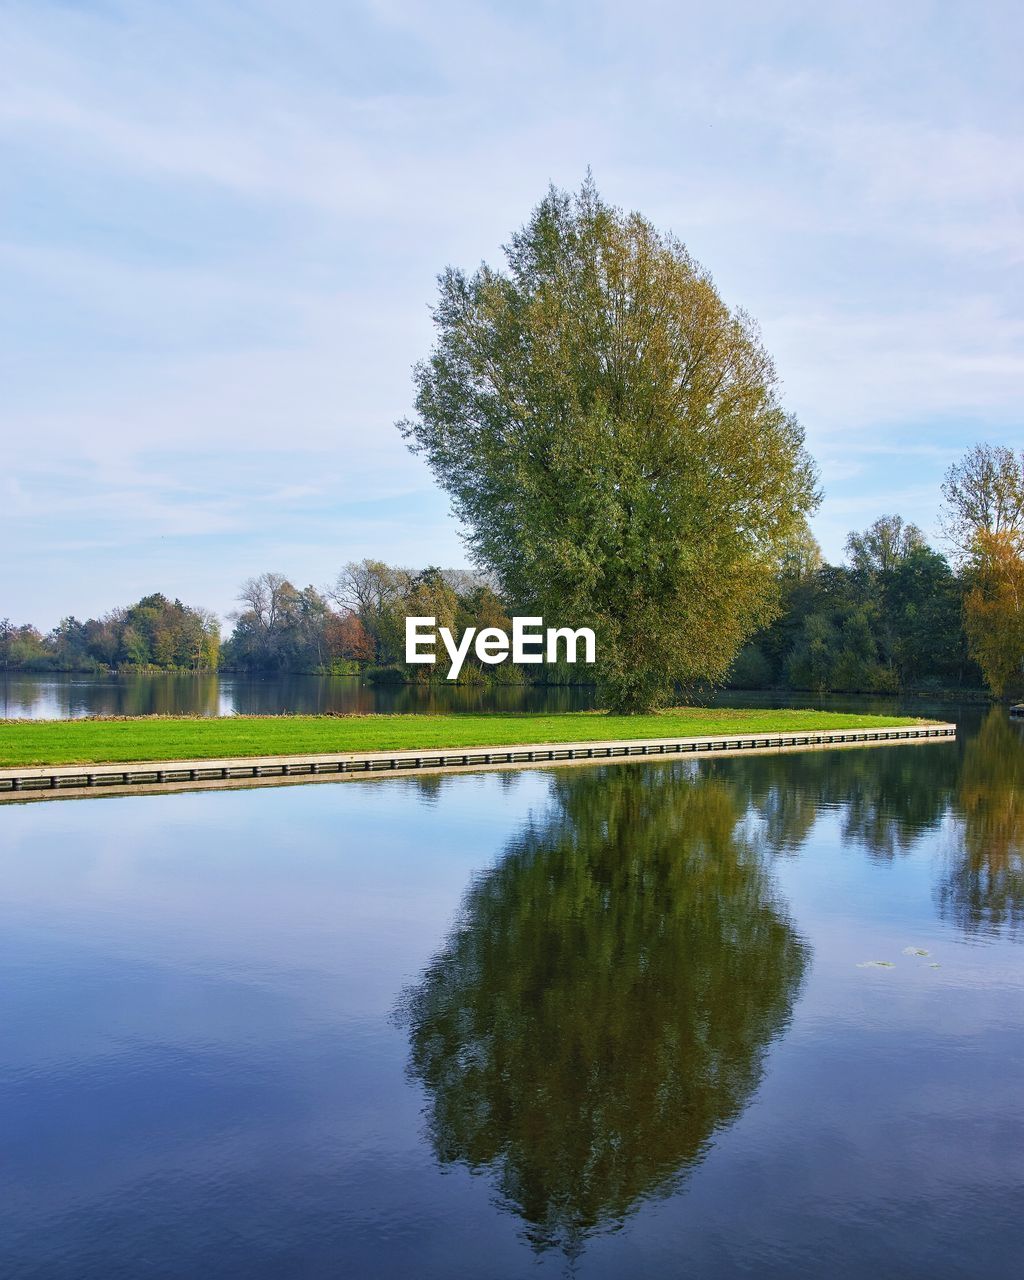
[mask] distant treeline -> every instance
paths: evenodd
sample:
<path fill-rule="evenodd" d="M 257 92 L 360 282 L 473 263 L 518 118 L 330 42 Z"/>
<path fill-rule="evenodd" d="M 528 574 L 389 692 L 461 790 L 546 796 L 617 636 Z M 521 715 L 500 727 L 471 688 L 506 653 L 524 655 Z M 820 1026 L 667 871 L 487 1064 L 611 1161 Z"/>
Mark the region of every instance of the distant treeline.
<path fill-rule="evenodd" d="M 180 600 L 171 601 L 158 593 L 144 597 L 130 607 L 114 609 L 100 618 L 82 622 L 72 616 L 62 619 L 58 626 L 46 635 L 30 624 L 16 626 L 8 618 L 0 619 L 0 670 L 57 671 L 154 670 L 215 671 L 219 664 L 220 634 L 219 618 L 208 610 L 184 605 Z"/>
<path fill-rule="evenodd" d="M 848 564 L 825 564 L 816 543 L 810 537 L 781 567 L 782 612 L 768 629 L 755 636 L 736 658 L 730 682 L 736 688 L 783 688 L 802 691 L 891 693 L 901 689 L 983 688 L 985 680 L 969 654 L 964 622 L 964 601 L 974 586 L 971 572 L 955 573 L 944 556 L 928 546 L 919 528 L 888 515 L 846 541 Z"/>
<path fill-rule="evenodd" d="M 170 670 L 367 674 L 376 681 L 419 681 L 444 678 L 445 665 L 408 667 L 404 662 L 404 621 L 407 615 L 433 616 L 457 633 L 468 626 L 510 628 L 509 609 L 486 577 L 468 571 L 428 568 L 418 572 L 366 559 L 346 566 L 331 589 L 297 588 L 283 575 L 267 572 L 244 582 L 231 636 L 222 646 L 218 619 L 210 612 L 155 594 L 96 619 L 66 618 L 47 636 L 32 627 L 0 622 L 0 668 L 27 671 Z M 847 564 L 828 565 L 809 534 L 780 566 L 781 613 L 771 627 L 754 637 L 738 656 L 729 683 L 735 688 L 890 693 L 902 689 L 981 688 L 984 678 L 969 657 L 963 610 L 970 575 L 955 573 L 944 556 L 928 546 L 920 530 L 891 515 L 847 539 Z M 566 683 L 584 675 L 575 668 L 519 668 L 509 663 L 486 668 L 471 656 L 459 682 Z"/>
<path fill-rule="evenodd" d="M 234 616 L 234 631 L 222 650 L 222 666 L 251 672 L 324 671 L 341 673 L 367 671 L 373 680 L 401 682 L 445 679 L 447 667 L 404 664 L 406 616 L 432 616 L 456 633 L 468 627 L 511 629 L 507 608 L 485 576 L 464 570 L 429 567 L 418 572 L 371 559 L 346 565 L 330 592 L 320 592 L 310 586 L 299 590 L 280 574 L 266 573 L 246 581 L 239 596 L 244 608 Z M 467 684 L 481 682 L 526 683 L 525 670 L 508 663 L 485 668 L 474 656 L 466 661 L 458 683 Z M 568 671 L 545 666 L 541 680 L 546 683 L 565 682 Z"/>

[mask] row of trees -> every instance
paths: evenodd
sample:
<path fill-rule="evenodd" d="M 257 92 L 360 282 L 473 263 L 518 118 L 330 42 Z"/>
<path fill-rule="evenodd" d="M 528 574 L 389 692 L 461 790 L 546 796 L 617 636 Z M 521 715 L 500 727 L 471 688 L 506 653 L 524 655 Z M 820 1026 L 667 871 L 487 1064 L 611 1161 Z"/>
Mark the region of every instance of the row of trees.
<path fill-rule="evenodd" d="M 778 619 L 741 651 L 729 678 L 735 687 L 831 691 L 892 692 L 902 687 L 979 687 L 982 677 L 969 655 L 962 615 L 969 579 L 953 571 L 947 559 L 927 546 L 919 530 L 896 517 L 883 517 L 866 531 L 849 535 L 849 565 L 826 565 L 817 544 L 806 532 L 783 561 L 776 585 L 783 605 Z M 233 633 L 223 650 L 223 666 L 252 671 L 351 671 L 371 668 L 375 678 L 416 681 L 445 679 L 446 664 L 407 666 L 404 661 L 404 629 L 406 616 L 433 616 L 457 633 L 469 626 L 510 628 L 511 607 L 484 577 L 462 570 L 426 569 L 418 572 L 373 560 L 347 564 L 331 590 L 297 589 L 280 574 L 266 573 L 245 582 Z M 459 680 L 463 683 L 497 679 L 508 683 L 586 681 L 593 677 L 590 669 L 486 667 L 470 657 Z"/>
<path fill-rule="evenodd" d="M 95 671 L 112 668 L 205 671 L 216 670 L 219 664 L 220 628 L 218 617 L 206 609 L 191 607 L 156 592 L 125 608 L 117 608 L 99 618 L 81 621 L 72 616 L 66 617 L 46 635 L 30 624 L 14 625 L 9 618 L 0 619 L 0 670 L 44 670 Z"/>
<path fill-rule="evenodd" d="M 927 546 L 918 530 L 890 516 L 850 539 L 847 566 L 824 566 L 806 530 L 821 497 L 800 424 L 782 403 L 779 379 L 750 316 L 725 304 L 708 274 L 676 238 L 603 202 L 589 176 L 576 196 L 553 188 L 507 245 L 504 269 L 444 270 L 434 311 L 436 343 L 415 371 L 415 416 L 398 424 L 409 446 L 424 457 L 467 531 L 468 550 L 484 576 L 430 569 L 416 573 L 369 561 L 347 567 L 332 591 L 296 587 L 281 575 L 266 573 L 247 581 L 223 665 L 249 670 L 343 670 L 362 663 L 401 672 L 403 616 L 432 615 L 448 627 L 504 625 L 508 613 L 542 615 L 549 626 L 589 626 L 596 632 L 602 702 L 618 712 L 646 711 L 688 691 L 729 680 L 817 689 L 888 690 L 914 682 L 963 684 L 975 663 L 998 695 L 1019 681 L 1024 650 L 1024 466 L 1009 449 L 978 447 L 949 472 L 943 493 L 953 564 Z M 42 662 L 201 668 L 215 665 L 215 624 L 207 614 L 149 596 L 127 612 L 80 624 L 69 618 L 49 637 L 7 624 L 6 665 Z M 470 663 L 465 678 L 484 675 Z"/>
<path fill-rule="evenodd" d="M 265 573 L 244 582 L 240 596 L 241 610 L 234 615 L 234 630 L 223 651 L 223 666 L 250 671 L 322 671 L 347 672 L 372 667 L 378 679 L 429 679 L 444 675 L 444 668 L 404 665 L 406 616 L 433 616 L 456 632 L 468 627 L 512 626 L 504 604 L 483 576 L 466 571 L 429 567 L 419 572 L 373 560 L 347 564 L 330 590 L 320 591 L 310 585 L 300 590 L 281 574 Z M 461 680 L 468 682 L 483 678 L 484 667 L 474 658 L 467 660 Z M 497 678 L 517 682 L 524 678 L 518 669 L 497 668 Z"/>
<path fill-rule="evenodd" d="M 1019 685 L 1024 654 L 1024 459 L 1001 447 L 977 446 L 948 471 L 943 488 L 943 531 L 951 550 L 949 557 L 929 546 L 921 530 L 898 515 L 882 516 L 866 529 L 848 535 L 845 564 L 829 565 L 805 525 L 786 541 L 765 592 L 776 600 L 775 617 L 741 649 L 726 677 L 734 687 L 816 691 L 893 693 L 899 690 L 980 688 L 985 683 L 998 695 Z M 234 633 L 225 650 L 226 665 L 256 670 L 306 670 L 375 668 L 379 675 L 411 680 L 443 679 L 445 668 L 404 665 L 404 621 L 408 615 L 430 615 L 457 633 L 467 626 L 508 628 L 515 605 L 496 588 L 497 577 L 432 567 L 418 572 L 371 560 L 347 564 L 331 591 L 298 590 L 279 574 L 264 574 L 245 583 Z M 460 679 L 464 682 L 498 678 L 510 682 L 588 680 L 590 672 L 504 665 L 485 669 L 471 658 Z"/>
<path fill-rule="evenodd" d="M 848 538 L 846 564 L 827 565 L 814 538 L 805 530 L 791 541 L 776 573 L 779 615 L 741 650 L 728 677 L 732 687 L 890 693 L 903 689 L 979 688 L 985 682 L 998 694 L 1018 683 L 1024 644 L 1024 466 L 1005 450 L 978 447 L 948 473 L 945 526 L 957 552 L 952 561 L 929 546 L 920 530 L 897 515 L 885 516 Z M 444 678 L 445 667 L 405 666 L 404 628 L 407 615 L 430 615 L 457 633 L 469 626 L 509 629 L 511 608 L 484 574 L 432 567 L 418 571 L 366 560 L 345 565 L 331 589 L 297 588 L 282 574 L 266 572 L 243 583 L 231 638 L 219 648 L 219 622 L 213 614 L 155 594 L 94 620 L 65 619 L 45 637 L 33 627 L 0 622 L 0 668 L 18 670 L 166 669 L 352 673 L 369 669 L 379 679 L 424 681 Z M 587 679 L 591 673 L 573 669 L 486 667 L 470 657 L 460 681 L 547 682 Z"/>
<path fill-rule="evenodd" d="M 814 541 L 805 537 L 783 561 L 780 577 L 780 614 L 740 653 L 731 678 L 740 687 L 788 686 L 795 689 L 884 692 L 910 687 L 955 688 L 985 684 L 998 696 L 1021 688 L 1024 657 L 1024 459 L 1006 448 L 977 445 L 948 471 L 943 488 L 942 526 L 953 562 L 928 546 L 919 528 L 889 515 L 847 539 L 847 565 L 824 565 Z"/>
<path fill-rule="evenodd" d="M 896 516 L 884 516 L 862 533 L 852 533 L 847 540 L 847 564 L 826 565 L 815 542 L 808 538 L 784 560 L 779 579 L 781 609 L 777 620 L 741 651 L 730 676 L 733 686 L 748 688 L 785 687 L 797 690 L 889 693 L 908 688 L 955 688 L 981 686 L 981 676 L 969 653 L 962 613 L 970 579 L 955 572 L 946 558 L 928 546 L 920 530 Z"/>
<path fill-rule="evenodd" d="M 221 664 L 230 669 L 260 672 L 289 671 L 345 671 L 348 663 L 366 661 L 370 655 L 365 645 L 365 637 L 350 614 L 334 612 L 327 596 L 311 585 L 301 589 L 295 587 L 284 575 L 268 572 L 249 579 L 242 586 L 239 598 L 242 608 L 234 616 L 234 631 L 224 647 Z"/>

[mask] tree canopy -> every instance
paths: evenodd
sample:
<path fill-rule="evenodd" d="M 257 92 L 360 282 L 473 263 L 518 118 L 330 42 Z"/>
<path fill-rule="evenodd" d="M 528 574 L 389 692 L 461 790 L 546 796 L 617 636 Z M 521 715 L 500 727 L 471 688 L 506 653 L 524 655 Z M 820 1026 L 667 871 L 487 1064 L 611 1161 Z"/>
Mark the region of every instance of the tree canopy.
<path fill-rule="evenodd" d="M 186 605 L 157 591 L 124 608 L 117 608 L 100 617 L 82 620 L 66 615 L 46 637 L 30 625 L 14 626 L 8 618 L 0 619 L 0 670 L 17 669 L 100 670 L 108 667 L 203 671 L 217 670 L 220 644 L 220 622 L 210 610 Z"/>
<path fill-rule="evenodd" d="M 610 705 L 622 711 L 647 709 L 667 699 L 675 685 L 723 678 L 745 637 L 774 616 L 778 562 L 817 500 L 815 473 L 798 422 L 782 406 L 777 375 L 750 317 L 725 305 L 707 274 L 674 236 L 661 234 L 644 217 L 607 206 L 589 178 L 576 196 L 552 188 L 506 249 L 507 270 L 483 266 L 471 276 L 451 267 L 440 276 L 434 352 L 415 369 L 417 417 L 399 425 L 411 447 L 424 455 L 468 530 L 467 543 L 478 564 L 494 572 L 513 608 L 539 612 L 550 625 L 592 626 L 597 634 L 600 673 Z"/>
<path fill-rule="evenodd" d="M 897 570 L 913 552 L 925 548 L 927 544 L 922 531 L 913 523 L 905 523 L 900 515 L 887 515 L 879 518 L 867 529 L 862 532 L 851 532 L 847 539 L 846 548 L 854 569 L 872 577 L 877 577 Z"/>
<path fill-rule="evenodd" d="M 948 470 L 942 489 L 944 502 L 943 527 L 965 569 L 970 588 L 964 599 L 964 620 L 972 657 L 978 662 L 992 691 L 1000 697 L 1008 687 L 1020 684 L 1024 666 L 1024 454 L 1017 455 L 1007 447 L 978 444 Z"/>
<path fill-rule="evenodd" d="M 970 568 L 973 586 L 964 599 L 964 621 L 972 655 L 978 663 L 990 688 L 999 697 L 1020 677 L 1024 663 L 1024 560 L 1019 543 L 1011 534 L 982 531 L 975 537 Z"/>
<path fill-rule="evenodd" d="M 963 559 L 971 555 L 977 534 L 986 533 L 1005 538 L 1018 549 L 1024 537 L 1024 454 L 1017 455 L 1008 447 L 978 444 L 948 470 L 942 488 L 944 506 L 943 525 L 946 535 Z"/>

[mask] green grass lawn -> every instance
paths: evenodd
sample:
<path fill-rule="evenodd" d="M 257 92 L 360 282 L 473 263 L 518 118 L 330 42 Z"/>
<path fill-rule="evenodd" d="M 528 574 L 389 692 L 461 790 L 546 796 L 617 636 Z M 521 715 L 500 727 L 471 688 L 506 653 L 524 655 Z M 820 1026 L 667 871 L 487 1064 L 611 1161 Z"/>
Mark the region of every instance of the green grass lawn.
<path fill-rule="evenodd" d="M 331 717 L 297 716 L 205 718 L 152 717 L 117 720 L 0 721 L 0 767 L 31 765 L 119 762 L 469 747 L 693 736 L 739 733 L 821 731 L 859 727 L 876 728 L 921 723 L 918 719 L 802 710 L 676 708 L 652 715 L 625 717 L 593 712 L 548 714 L 392 715 Z"/>

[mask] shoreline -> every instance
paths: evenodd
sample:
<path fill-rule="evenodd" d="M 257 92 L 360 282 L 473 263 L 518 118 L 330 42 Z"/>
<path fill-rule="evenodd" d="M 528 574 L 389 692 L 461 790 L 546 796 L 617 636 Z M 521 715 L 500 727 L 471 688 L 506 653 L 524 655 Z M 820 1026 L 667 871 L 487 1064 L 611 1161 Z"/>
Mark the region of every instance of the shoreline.
<path fill-rule="evenodd" d="M 53 799 L 87 795 L 191 789 L 208 784 L 221 787 L 266 783 L 353 780 L 361 778 L 572 763 L 576 764 L 693 758 L 754 752 L 758 754 L 888 744 L 906 745 L 955 740 L 956 727 L 950 723 L 934 722 L 908 725 L 751 734 L 740 733 L 682 738 L 601 740 L 582 742 L 509 744 L 473 749 L 341 753 L 280 757 L 269 756 L 124 762 L 101 765 L 68 765 L 0 769 L 0 800 Z"/>
<path fill-rule="evenodd" d="M 722 735 L 783 734 L 916 726 L 929 721 L 915 717 L 845 713 L 811 709 L 699 708 L 672 708 L 648 715 L 624 716 L 600 712 L 556 712 L 298 716 L 91 718 L 67 720 L 24 720 L 0 722 L 0 770 L 49 766 L 329 755 L 374 752 L 427 751 L 693 738 Z"/>

